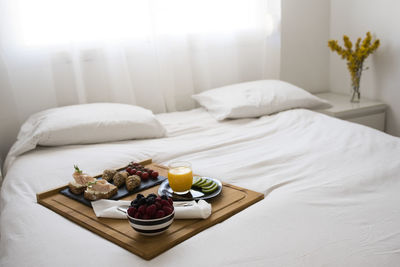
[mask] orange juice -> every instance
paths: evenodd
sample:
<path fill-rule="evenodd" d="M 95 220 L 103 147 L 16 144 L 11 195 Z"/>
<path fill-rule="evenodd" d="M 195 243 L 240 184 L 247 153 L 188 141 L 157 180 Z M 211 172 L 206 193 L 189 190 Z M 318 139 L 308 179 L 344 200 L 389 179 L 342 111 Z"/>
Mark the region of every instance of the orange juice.
<path fill-rule="evenodd" d="M 168 177 L 169 184 L 172 190 L 176 193 L 186 193 L 191 188 L 193 180 L 193 176 L 192 171 L 190 164 L 180 164 L 176 163 L 174 164 L 170 164 L 169 166 Z"/>

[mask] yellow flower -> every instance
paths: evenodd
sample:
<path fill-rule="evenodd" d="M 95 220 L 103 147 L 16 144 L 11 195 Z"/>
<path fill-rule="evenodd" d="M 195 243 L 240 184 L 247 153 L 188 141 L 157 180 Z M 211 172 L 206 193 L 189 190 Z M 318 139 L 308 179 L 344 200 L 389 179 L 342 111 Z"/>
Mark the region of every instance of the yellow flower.
<path fill-rule="evenodd" d="M 348 36 L 344 35 L 343 38 L 345 46 L 348 50 L 349 51 L 351 51 L 352 46 L 352 42 L 350 41 Z"/>
<path fill-rule="evenodd" d="M 344 44 L 344 48 L 339 45 L 337 40 L 328 40 L 328 46 L 332 52 L 335 52 L 343 58 L 347 60 L 347 66 L 351 75 L 352 85 L 358 89 L 362 70 L 364 61 L 367 57 L 375 51 L 380 45 L 379 39 L 376 39 L 371 46 L 372 37 L 369 31 L 364 39 L 358 38 L 354 46 L 354 52 L 352 49 L 353 45 L 348 36 L 344 35 L 343 38 Z"/>

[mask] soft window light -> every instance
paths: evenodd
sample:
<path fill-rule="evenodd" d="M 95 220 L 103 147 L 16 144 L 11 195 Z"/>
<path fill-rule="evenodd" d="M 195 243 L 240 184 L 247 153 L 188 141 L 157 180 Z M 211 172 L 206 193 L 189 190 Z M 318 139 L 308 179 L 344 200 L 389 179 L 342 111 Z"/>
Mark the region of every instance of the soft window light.
<path fill-rule="evenodd" d="M 262 25 L 270 32 L 273 27 L 273 21 L 269 15 L 265 1 L 253 0 L 163 0 L 156 1 L 134 0 L 48 0 L 18 0 L 16 8 L 21 42 L 26 45 L 49 45 L 73 42 L 83 43 L 85 42 L 119 40 L 139 38 L 154 34 L 200 34 L 219 33 L 257 29 Z M 260 25 L 260 20 L 265 21 Z"/>
<path fill-rule="evenodd" d="M 108 39 L 121 39 L 134 36 L 140 36 L 146 34 L 146 27 L 142 25 L 148 25 L 147 6 L 145 1 L 113 0 L 64 0 L 60 1 L 48 0 L 38 0 L 34 1 L 26 0 L 20 0 L 18 7 L 21 31 L 20 30 L 22 42 L 28 45 L 57 44 L 69 42 L 84 42 Z"/>

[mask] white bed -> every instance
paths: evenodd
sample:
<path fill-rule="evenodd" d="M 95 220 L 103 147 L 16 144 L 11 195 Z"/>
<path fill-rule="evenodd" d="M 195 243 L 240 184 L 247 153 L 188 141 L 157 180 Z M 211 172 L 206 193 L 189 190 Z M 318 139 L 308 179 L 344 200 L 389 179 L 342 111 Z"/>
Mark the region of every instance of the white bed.
<path fill-rule="evenodd" d="M 296 109 L 254 119 L 240 119 L 218 122 L 201 108 L 195 110 L 156 115 L 169 134 L 164 138 L 84 145 L 76 145 L 52 147 L 39 147 L 20 156 L 10 165 L 1 189 L 1 221 L 0 266 L 246 266 L 400 266 L 400 139 L 366 127 L 333 118 L 305 109 Z M 77 163 L 88 173 L 96 174 L 107 168 L 119 167 L 133 160 L 140 160 L 152 157 L 154 162 L 165 164 L 172 160 L 183 159 L 191 162 L 196 173 L 217 178 L 229 183 L 264 193 L 264 199 L 223 222 L 208 229 L 183 242 L 150 261 L 144 260 L 36 203 L 36 193 L 66 184 L 71 180 L 72 166 Z"/>

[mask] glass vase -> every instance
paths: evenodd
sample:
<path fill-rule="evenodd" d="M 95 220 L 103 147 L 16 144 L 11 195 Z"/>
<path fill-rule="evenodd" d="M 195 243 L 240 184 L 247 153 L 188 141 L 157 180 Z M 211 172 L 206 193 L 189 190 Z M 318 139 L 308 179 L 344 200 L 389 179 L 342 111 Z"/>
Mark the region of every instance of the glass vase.
<path fill-rule="evenodd" d="M 361 99 L 359 87 L 353 87 L 352 94 L 350 102 L 355 103 L 360 103 L 360 97 Z"/>
<path fill-rule="evenodd" d="M 352 95 L 350 101 L 352 103 L 359 103 L 360 101 L 361 96 L 360 93 L 360 83 L 362 71 L 362 63 L 357 69 L 357 70 L 352 76 Z"/>

